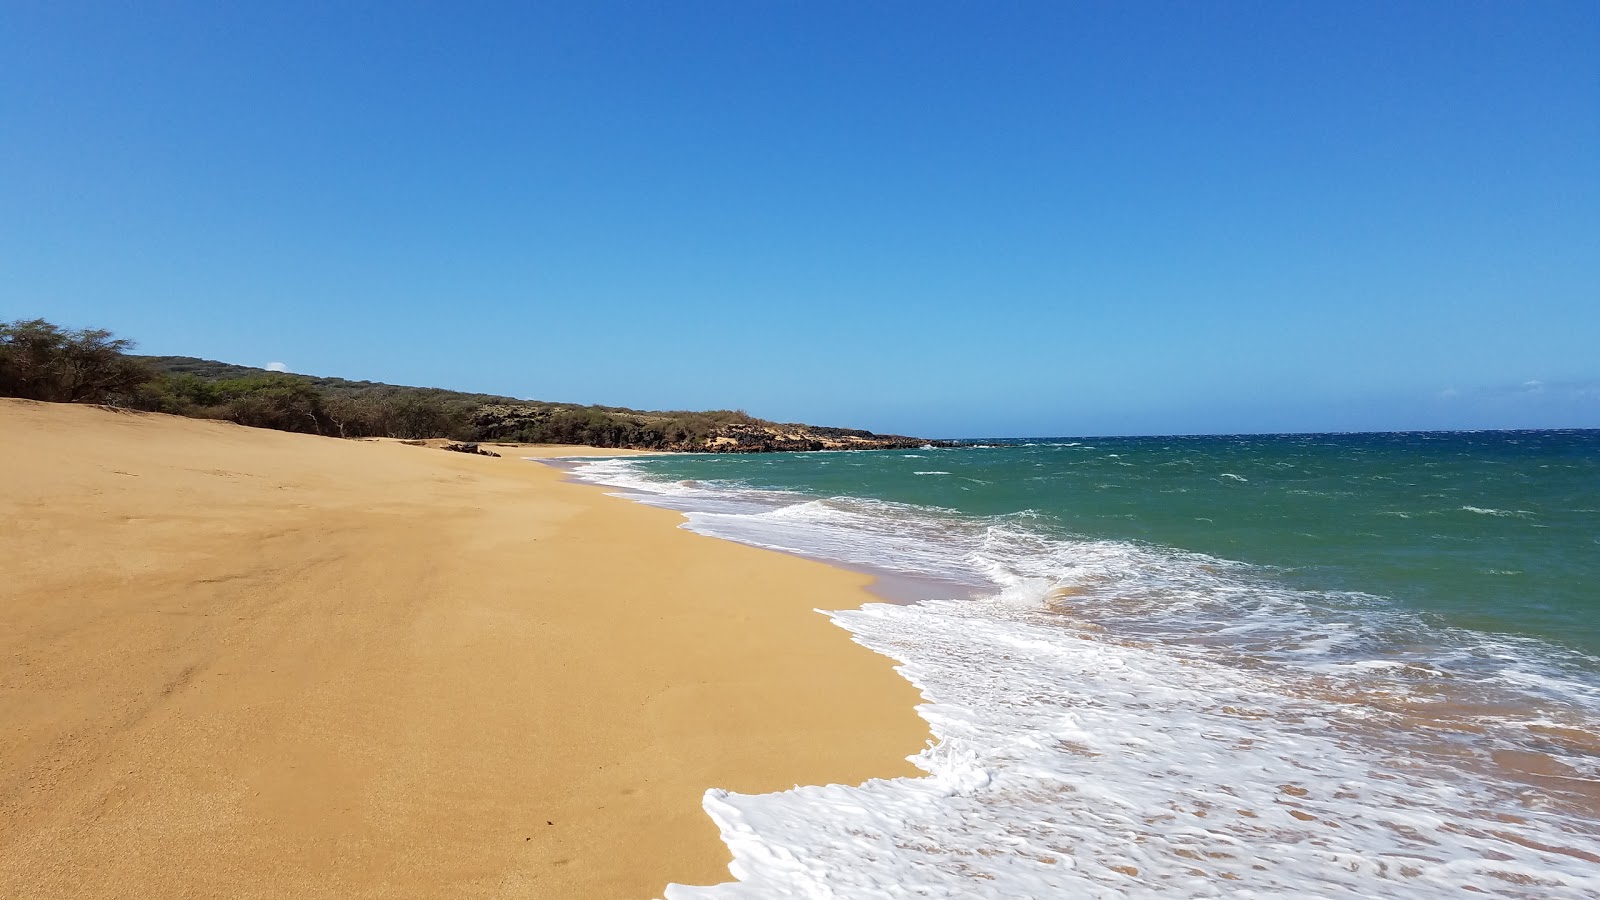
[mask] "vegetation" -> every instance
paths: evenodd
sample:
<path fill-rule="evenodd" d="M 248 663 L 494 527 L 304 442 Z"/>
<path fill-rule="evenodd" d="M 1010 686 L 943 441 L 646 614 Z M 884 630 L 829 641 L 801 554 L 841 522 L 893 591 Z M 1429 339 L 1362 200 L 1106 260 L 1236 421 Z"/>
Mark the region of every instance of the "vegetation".
<path fill-rule="evenodd" d="M 474 404 L 437 395 L 450 393 L 376 385 L 369 390 L 329 390 L 306 376 L 229 367 L 251 373 L 211 380 L 190 372 L 163 371 L 152 367 L 153 377 L 129 405 L 142 409 L 196 417 L 225 419 L 250 426 L 342 437 L 391 437 L 411 439 L 437 437 L 472 439 L 467 423 Z"/>
<path fill-rule="evenodd" d="M 111 333 L 102 329 L 64 330 L 42 319 L 33 319 L 0 324 L 0 395 L 43 401 L 105 403 L 127 400 L 154 376 L 148 367 L 125 355 L 132 344 L 128 340 L 112 338 Z"/>
<path fill-rule="evenodd" d="M 673 412 L 648 413 L 627 409 L 525 402 L 512 405 L 491 405 L 483 407 L 474 419 L 477 440 L 537 443 L 569 443 L 605 447 L 652 449 L 680 449 L 700 446 L 732 425 L 766 426 L 771 425 L 741 411 Z"/>
<path fill-rule="evenodd" d="M 809 449 L 890 441 L 896 446 L 921 445 L 911 438 L 880 438 L 870 432 L 773 424 L 736 410 L 651 412 L 620 408 L 519 400 L 509 397 L 276 372 L 189 357 L 129 356 L 132 343 L 102 330 L 65 331 L 40 319 L 0 325 L 0 395 L 40 400 L 95 403 L 195 417 L 222 419 L 245 425 L 337 437 L 448 438 L 461 441 L 584 444 L 601 447 L 688 450 L 734 450 Z"/>
<path fill-rule="evenodd" d="M 603 447 L 664 449 L 702 442 L 726 424 L 767 424 L 740 411 L 650 413 L 620 408 L 527 401 L 499 396 L 281 373 L 185 357 L 142 357 L 156 375 L 138 400 L 137 407 L 183 415 L 222 418 L 248 425 L 344 437 L 449 438 L 466 441 L 580 444 Z"/>

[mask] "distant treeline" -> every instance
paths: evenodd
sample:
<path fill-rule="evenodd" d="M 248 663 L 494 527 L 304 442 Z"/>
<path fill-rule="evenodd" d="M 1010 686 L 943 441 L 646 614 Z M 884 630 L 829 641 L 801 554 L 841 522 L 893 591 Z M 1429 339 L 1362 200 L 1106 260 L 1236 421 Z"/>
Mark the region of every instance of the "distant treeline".
<path fill-rule="evenodd" d="M 448 438 L 469 441 L 496 441 L 667 449 L 697 449 L 729 426 L 778 427 L 739 411 L 655 412 L 521 400 L 507 397 L 275 372 L 188 357 L 130 356 L 131 342 L 99 329 L 67 330 L 37 318 L 0 325 L 0 395 L 55 402 L 80 402 L 230 421 L 243 425 L 339 437 Z"/>

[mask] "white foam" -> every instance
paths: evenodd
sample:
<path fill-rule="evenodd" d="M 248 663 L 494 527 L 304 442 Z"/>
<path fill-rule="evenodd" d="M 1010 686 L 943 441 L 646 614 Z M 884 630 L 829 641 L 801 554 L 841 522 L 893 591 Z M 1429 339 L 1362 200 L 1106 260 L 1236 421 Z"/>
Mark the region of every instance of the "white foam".
<path fill-rule="evenodd" d="M 702 492 L 668 481 L 651 478 L 641 471 L 635 462 L 627 459 L 582 460 L 573 470 L 574 476 L 583 481 L 614 486 L 649 494 L 687 495 Z"/>
<path fill-rule="evenodd" d="M 1516 510 L 1512 511 L 1489 508 L 1485 508 L 1469 505 L 1464 505 L 1459 509 L 1481 515 L 1485 515 L 1499 517 L 1525 517 L 1531 515 L 1530 511 L 1520 510 Z"/>
<path fill-rule="evenodd" d="M 1600 843 L 1590 826 L 1523 803 L 1506 787 L 1443 771 L 1431 760 L 1365 744 L 1338 705 L 1284 695 L 1247 672 L 1189 657 L 1071 634 L 1035 612 L 1000 603 L 936 601 L 910 607 L 875 605 L 832 615 L 863 644 L 897 659 L 928 701 L 919 709 L 940 741 L 913 759 L 928 777 L 870 781 L 858 787 L 814 786 L 759 797 L 709 790 L 704 804 L 733 853 L 736 882 L 707 888 L 671 886 L 667 900 L 766 898 L 1265 896 L 1454 897 L 1468 890 L 1513 897 L 1585 897 L 1600 891 Z"/>

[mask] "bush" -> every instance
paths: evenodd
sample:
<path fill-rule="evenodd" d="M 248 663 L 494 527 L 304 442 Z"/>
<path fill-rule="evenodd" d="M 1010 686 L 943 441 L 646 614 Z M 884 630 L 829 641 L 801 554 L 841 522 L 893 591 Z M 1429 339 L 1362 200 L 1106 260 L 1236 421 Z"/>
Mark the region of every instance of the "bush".
<path fill-rule="evenodd" d="M 313 434 L 331 434 L 331 423 L 324 409 L 322 393 L 305 381 L 288 375 L 270 374 L 220 381 L 213 385 L 218 397 L 224 401 L 226 411 L 225 418 L 242 425 Z"/>
<path fill-rule="evenodd" d="M 405 439 L 448 437 L 460 440 L 474 439 L 468 424 L 472 405 L 422 390 L 405 390 L 389 393 L 372 390 L 354 394 L 334 394 L 325 405 L 325 411 L 334 429 L 331 433 L 344 437 L 389 437 Z"/>
<path fill-rule="evenodd" d="M 216 418 L 224 418 L 224 412 L 221 408 L 225 401 L 219 394 L 215 383 L 190 374 L 161 373 L 157 375 L 137 392 L 131 404 L 141 409 L 179 415 Z"/>

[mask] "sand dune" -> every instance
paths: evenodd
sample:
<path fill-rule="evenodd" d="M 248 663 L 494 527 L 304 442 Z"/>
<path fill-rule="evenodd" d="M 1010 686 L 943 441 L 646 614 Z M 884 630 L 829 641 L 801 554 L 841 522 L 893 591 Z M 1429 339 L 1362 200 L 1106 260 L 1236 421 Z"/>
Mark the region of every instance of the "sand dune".
<path fill-rule="evenodd" d="M 155 415 L 0 400 L 0 897 L 652 897 L 668 882 L 726 881 L 727 854 L 698 802 L 708 786 L 748 792 L 915 772 L 903 759 L 927 739 L 910 686 L 812 609 L 862 603 L 864 576 L 675 530 L 676 514 L 622 502 L 512 454 L 495 460 L 385 442 L 341 441 Z"/>

